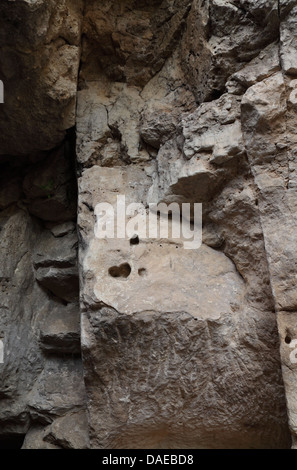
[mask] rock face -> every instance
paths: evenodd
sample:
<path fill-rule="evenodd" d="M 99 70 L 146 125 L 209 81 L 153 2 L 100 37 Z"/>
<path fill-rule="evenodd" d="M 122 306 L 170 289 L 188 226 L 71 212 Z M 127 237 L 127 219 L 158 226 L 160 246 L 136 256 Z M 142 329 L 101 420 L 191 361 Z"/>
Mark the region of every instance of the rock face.
<path fill-rule="evenodd" d="M 4 362 L 0 366 L 0 447 L 8 440 L 24 448 L 287 448 L 296 445 L 297 426 L 295 349 L 297 344 L 296 237 L 297 198 L 296 155 L 297 70 L 296 39 L 297 4 L 293 1 L 147 0 L 85 0 L 54 2 L 1 0 L 0 77 L 4 82 L 5 103 L 0 105 L 0 208 L 1 294 L 0 336 L 4 349 Z M 185 240 L 174 235 L 175 218 L 168 222 L 172 232 L 167 238 L 158 232 L 155 237 L 144 236 L 143 227 L 150 219 L 149 204 L 202 204 L 202 246 L 186 250 Z M 99 204 L 106 203 L 115 213 L 119 211 L 118 200 L 125 195 L 126 204 L 142 204 L 140 224 L 133 223 L 133 213 L 128 214 L 130 230 L 121 237 L 99 237 L 95 229 L 100 220 Z"/>

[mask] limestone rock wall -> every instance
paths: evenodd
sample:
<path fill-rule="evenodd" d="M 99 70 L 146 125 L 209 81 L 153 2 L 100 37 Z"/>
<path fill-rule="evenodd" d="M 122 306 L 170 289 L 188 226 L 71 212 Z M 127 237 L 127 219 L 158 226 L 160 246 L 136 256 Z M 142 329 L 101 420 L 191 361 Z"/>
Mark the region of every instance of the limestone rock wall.
<path fill-rule="evenodd" d="M 13 439 L 25 448 L 282 448 L 295 447 L 297 382 L 292 354 L 296 333 L 296 165 L 297 1 L 201 0 L 108 1 L 85 0 L 53 2 L 1 0 L 0 76 L 5 86 L 5 103 L 0 106 L 0 244 L 1 258 L 0 337 L 4 345 L 4 363 L 0 365 L 0 446 Z M 130 203 L 203 203 L 203 244 L 198 250 L 186 250 L 180 240 L 131 236 L 121 239 L 99 239 L 95 237 L 96 205 L 104 201 L 116 208 L 117 196 L 123 194 Z"/>

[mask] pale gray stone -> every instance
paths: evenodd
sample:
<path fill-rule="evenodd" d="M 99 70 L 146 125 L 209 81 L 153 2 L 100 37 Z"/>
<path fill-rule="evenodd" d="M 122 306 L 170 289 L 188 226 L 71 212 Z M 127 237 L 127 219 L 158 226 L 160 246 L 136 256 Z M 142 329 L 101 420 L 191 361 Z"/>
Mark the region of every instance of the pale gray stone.
<path fill-rule="evenodd" d="M 24 449 L 217 448 L 287 448 L 297 443 L 297 384 L 295 355 L 297 298 L 296 289 L 297 140 L 296 127 L 297 98 L 296 31 L 296 0 L 188 0 L 164 1 L 105 0 L 17 1 L 2 0 L 0 8 L 0 80 L 4 81 L 5 101 L 0 106 L 0 348 L 3 344 L 4 363 L 0 365 L 0 447 L 9 442 Z M 97 239 L 95 229 L 98 220 L 97 203 L 108 202 L 115 208 L 117 195 L 125 195 L 127 203 L 142 203 L 147 223 L 150 203 L 203 203 L 202 247 L 194 250 L 185 249 L 183 236 L 145 238 L 137 226 L 123 239 Z"/>

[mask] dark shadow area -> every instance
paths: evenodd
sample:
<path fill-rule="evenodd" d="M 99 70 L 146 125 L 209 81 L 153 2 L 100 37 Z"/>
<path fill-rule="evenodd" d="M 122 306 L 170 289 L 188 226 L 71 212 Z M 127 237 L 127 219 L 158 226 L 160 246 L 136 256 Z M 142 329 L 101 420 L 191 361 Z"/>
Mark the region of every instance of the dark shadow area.
<path fill-rule="evenodd" d="M 0 449 L 2 450 L 21 449 L 25 438 L 25 434 L 20 434 L 18 435 L 13 435 L 1 436 L 0 439 Z"/>

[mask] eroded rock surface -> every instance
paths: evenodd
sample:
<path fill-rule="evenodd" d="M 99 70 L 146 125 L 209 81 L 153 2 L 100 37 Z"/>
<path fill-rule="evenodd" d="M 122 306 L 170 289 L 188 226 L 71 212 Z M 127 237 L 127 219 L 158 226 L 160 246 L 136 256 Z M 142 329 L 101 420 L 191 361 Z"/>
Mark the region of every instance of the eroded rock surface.
<path fill-rule="evenodd" d="M 297 4 L 290 0 L 238 0 L 114 1 L 83 0 L 55 2 L 1 1 L 0 76 L 5 86 L 5 104 L 0 106 L 0 197 L 1 303 L 0 336 L 3 340 L 5 360 L 0 366 L 0 437 L 22 436 L 25 448 L 284 448 L 296 445 L 296 364 L 291 360 L 297 332 L 296 261 L 296 135 L 297 87 L 296 38 Z M 136 232 L 119 239 L 96 238 L 97 205 L 105 201 L 115 209 L 119 195 L 125 195 L 127 203 L 142 203 L 147 218 L 149 203 L 203 203 L 203 243 L 199 249 L 189 250 L 175 237 L 149 239 Z"/>

